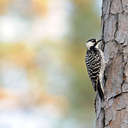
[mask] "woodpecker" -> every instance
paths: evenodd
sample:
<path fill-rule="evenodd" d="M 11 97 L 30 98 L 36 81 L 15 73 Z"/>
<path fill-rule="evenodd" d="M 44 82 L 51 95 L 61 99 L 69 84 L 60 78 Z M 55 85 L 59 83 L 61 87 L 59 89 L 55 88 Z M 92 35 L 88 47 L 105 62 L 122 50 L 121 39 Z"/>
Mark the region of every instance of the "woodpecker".
<path fill-rule="evenodd" d="M 99 45 L 102 40 L 98 40 L 98 41 L 95 39 L 91 39 L 86 42 L 87 51 L 85 59 L 86 64 L 87 68 L 88 74 L 91 80 L 93 88 L 94 88 L 94 90 L 98 92 L 99 96 L 102 99 L 100 100 L 104 100 L 104 93 L 103 82 L 104 74 L 105 66 L 104 55 L 103 51 L 99 48 Z"/>

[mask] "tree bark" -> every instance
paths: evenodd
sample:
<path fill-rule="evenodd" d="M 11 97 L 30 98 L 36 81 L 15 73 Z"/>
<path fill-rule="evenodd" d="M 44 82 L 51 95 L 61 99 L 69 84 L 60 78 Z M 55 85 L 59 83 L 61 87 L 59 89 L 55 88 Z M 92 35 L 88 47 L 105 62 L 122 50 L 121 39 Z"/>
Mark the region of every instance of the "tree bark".
<path fill-rule="evenodd" d="M 96 100 L 96 128 L 128 128 L 128 0 L 103 0 L 102 7 L 102 18 L 101 16 L 102 22 L 102 37 L 105 43 L 104 44 L 104 52 L 106 64 L 105 75 L 106 79 L 104 88 L 105 92 L 105 101 L 101 104 L 99 98 L 97 95 Z"/>

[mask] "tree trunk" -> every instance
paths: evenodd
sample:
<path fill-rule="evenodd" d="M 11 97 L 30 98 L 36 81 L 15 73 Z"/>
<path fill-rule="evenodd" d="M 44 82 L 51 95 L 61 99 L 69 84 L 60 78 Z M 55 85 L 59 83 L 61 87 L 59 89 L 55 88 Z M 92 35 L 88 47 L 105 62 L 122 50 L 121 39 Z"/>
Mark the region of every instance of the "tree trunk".
<path fill-rule="evenodd" d="M 102 9 L 102 37 L 105 43 L 104 44 L 104 51 L 106 63 L 105 75 L 106 79 L 105 84 L 104 90 L 105 88 L 105 99 L 104 103 L 100 103 L 99 97 L 96 98 L 96 113 L 97 117 L 96 122 L 96 128 L 128 128 L 128 0 L 103 0 Z"/>

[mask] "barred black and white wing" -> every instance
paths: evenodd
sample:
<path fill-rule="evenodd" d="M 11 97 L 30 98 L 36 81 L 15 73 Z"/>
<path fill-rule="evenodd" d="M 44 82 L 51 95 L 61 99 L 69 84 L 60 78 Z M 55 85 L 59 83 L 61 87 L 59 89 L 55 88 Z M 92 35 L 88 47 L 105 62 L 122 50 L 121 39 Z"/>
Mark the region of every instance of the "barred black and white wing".
<path fill-rule="evenodd" d="M 102 64 L 102 57 L 99 50 L 95 49 L 96 50 L 88 50 L 86 56 L 86 63 L 88 74 L 92 82 L 93 87 L 95 91 L 98 90 L 100 97 L 103 97 L 103 93 L 102 86 L 99 79 L 100 72 Z"/>

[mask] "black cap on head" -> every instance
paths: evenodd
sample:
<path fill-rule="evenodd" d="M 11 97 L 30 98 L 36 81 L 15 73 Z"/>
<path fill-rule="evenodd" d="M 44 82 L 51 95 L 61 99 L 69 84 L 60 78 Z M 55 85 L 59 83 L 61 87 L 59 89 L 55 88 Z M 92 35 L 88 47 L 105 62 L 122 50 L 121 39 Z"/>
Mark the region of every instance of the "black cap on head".
<path fill-rule="evenodd" d="M 96 42 L 96 39 L 90 39 L 86 42 Z"/>

